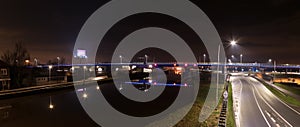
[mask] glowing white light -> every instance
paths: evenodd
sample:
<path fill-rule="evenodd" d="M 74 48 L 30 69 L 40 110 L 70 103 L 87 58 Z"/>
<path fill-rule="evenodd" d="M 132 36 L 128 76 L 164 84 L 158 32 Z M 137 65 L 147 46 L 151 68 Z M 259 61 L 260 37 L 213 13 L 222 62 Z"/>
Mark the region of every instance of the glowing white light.
<path fill-rule="evenodd" d="M 232 45 L 236 45 L 237 42 L 234 40 L 233 40 L 229 43 Z"/>
<path fill-rule="evenodd" d="M 102 68 L 98 68 L 98 72 L 102 72 L 104 70 Z"/>
<path fill-rule="evenodd" d="M 88 96 L 85 92 L 83 95 L 83 98 L 87 98 Z"/>
<path fill-rule="evenodd" d="M 148 65 L 149 68 L 153 68 L 153 65 L 149 64 L 151 65 Z"/>
<path fill-rule="evenodd" d="M 52 105 L 51 103 L 49 106 L 50 109 L 53 109 L 54 107 L 53 103 Z"/>
<path fill-rule="evenodd" d="M 132 68 L 133 69 L 137 67 L 138 66 L 133 65 Z"/>

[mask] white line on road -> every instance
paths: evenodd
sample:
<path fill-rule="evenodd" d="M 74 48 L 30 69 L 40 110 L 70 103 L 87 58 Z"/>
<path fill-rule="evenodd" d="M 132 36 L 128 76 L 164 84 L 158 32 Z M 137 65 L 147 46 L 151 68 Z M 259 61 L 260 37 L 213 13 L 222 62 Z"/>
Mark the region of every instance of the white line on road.
<path fill-rule="evenodd" d="M 276 121 L 272 116 L 271 119 L 275 124 L 276 122 Z"/>
<path fill-rule="evenodd" d="M 254 89 L 252 89 L 255 101 L 262 115 L 268 126 L 268 127 L 272 127 L 271 126 L 265 116 L 259 104 L 258 103 L 255 93 L 254 94 Z"/>
<path fill-rule="evenodd" d="M 266 102 L 266 101 L 259 92 L 257 92 L 261 99 L 266 103 L 269 108 L 270 106 L 270 109 L 274 112 L 285 122 L 290 126 L 293 127 L 286 119 L 284 119 L 273 107 L 272 108 L 270 104 Z M 256 87 L 254 87 L 256 86 L 252 84 L 256 91 L 258 91 Z M 254 89 L 253 88 L 253 92 L 255 96 Z M 257 97 L 255 97 L 255 98 L 256 98 Z"/>
<path fill-rule="evenodd" d="M 274 97 L 278 100 L 283 104 L 293 111 L 299 115 L 300 115 L 300 113 L 299 112 L 288 105 L 276 96 Z M 257 79 L 253 78 L 251 78 L 251 80 L 257 83 L 260 83 L 261 84 Z M 271 93 L 266 87 L 263 87 L 267 90 Z"/>
<path fill-rule="evenodd" d="M 274 97 L 281 102 L 283 104 L 293 111 L 299 115 L 300 115 L 300 113 L 291 107 L 281 100 L 276 96 Z"/>

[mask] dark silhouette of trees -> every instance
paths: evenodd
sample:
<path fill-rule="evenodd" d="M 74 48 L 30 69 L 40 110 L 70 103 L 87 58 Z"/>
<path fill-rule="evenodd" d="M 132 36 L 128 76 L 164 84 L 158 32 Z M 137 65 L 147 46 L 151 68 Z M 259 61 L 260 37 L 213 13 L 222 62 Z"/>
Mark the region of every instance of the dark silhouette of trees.
<path fill-rule="evenodd" d="M 59 61 L 57 58 L 51 59 L 53 60 L 48 60 L 47 64 L 50 65 L 56 65 L 60 64 L 58 65 L 65 64 L 66 64 L 66 59 L 63 57 L 59 57 Z"/>
<path fill-rule="evenodd" d="M 26 64 L 25 62 L 26 60 L 30 60 L 30 55 L 29 53 L 22 42 L 23 41 L 19 41 L 15 43 L 15 46 L 13 50 L 7 50 L 2 54 L 1 59 L 3 61 L 10 65 L 10 69 L 11 85 L 12 88 L 17 88 L 22 87 L 22 83 L 24 78 L 24 68 Z"/>

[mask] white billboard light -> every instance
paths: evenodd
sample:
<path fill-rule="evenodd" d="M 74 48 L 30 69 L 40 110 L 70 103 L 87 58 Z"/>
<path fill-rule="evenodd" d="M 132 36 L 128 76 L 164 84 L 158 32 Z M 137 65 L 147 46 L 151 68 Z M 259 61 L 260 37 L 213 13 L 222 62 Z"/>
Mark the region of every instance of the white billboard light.
<path fill-rule="evenodd" d="M 87 57 L 86 54 L 86 50 L 81 49 L 77 49 L 77 51 L 76 56 L 82 58 L 86 58 Z"/>

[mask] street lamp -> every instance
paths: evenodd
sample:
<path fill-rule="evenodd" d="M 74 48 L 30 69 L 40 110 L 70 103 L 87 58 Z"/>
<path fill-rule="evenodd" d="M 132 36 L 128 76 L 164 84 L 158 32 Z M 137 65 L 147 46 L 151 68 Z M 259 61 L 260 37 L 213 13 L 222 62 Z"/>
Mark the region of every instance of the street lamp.
<path fill-rule="evenodd" d="M 85 82 L 85 72 L 87 68 L 86 66 L 83 66 L 84 74 L 84 84 Z"/>
<path fill-rule="evenodd" d="M 34 58 L 35 64 L 36 67 L 38 65 L 38 61 L 37 58 Z"/>
<path fill-rule="evenodd" d="M 57 57 L 57 64 L 59 70 L 59 63 L 60 57 Z"/>
<path fill-rule="evenodd" d="M 233 40 L 229 42 L 231 43 L 230 44 L 233 46 L 237 44 L 238 43 L 234 40 Z"/>
<path fill-rule="evenodd" d="M 204 60 L 204 64 L 206 59 L 206 54 L 203 54 Z"/>
<path fill-rule="evenodd" d="M 268 61 L 271 65 L 273 60 L 273 72 L 274 70 L 273 75 L 273 82 L 275 78 L 276 66 L 276 61 L 271 59 L 268 60 Z"/>
<path fill-rule="evenodd" d="M 30 61 L 29 60 L 25 60 L 26 65 L 28 66 Z"/>
<path fill-rule="evenodd" d="M 122 63 L 123 56 L 122 58 L 121 54 L 119 57 L 120 59 L 120 63 Z"/>
<path fill-rule="evenodd" d="M 272 61 L 272 59 L 269 59 L 268 62 L 271 63 Z"/>
<path fill-rule="evenodd" d="M 149 56 L 145 55 L 145 64 L 147 64 L 148 57 Z"/>
<path fill-rule="evenodd" d="M 231 59 L 228 59 L 228 62 L 231 63 L 232 63 Z"/>
<path fill-rule="evenodd" d="M 216 104 L 218 104 L 218 94 L 219 80 L 219 75 L 220 61 L 220 52 L 221 44 L 223 43 L 219 43 L 218 47 L 218 51 L 217 64 L 217 85 L 216 89 L 217 87 L 216 96 Z M 230 45 L 233 46 L 237 44 L 238 43 L 234 40 L 232 40 L 231 42 L 230 40 L 230 44 L 229 47 Z M 233 54 L 232 57 L 234 58 Z M 225 60 L 226 62 L 226 57 Z M 224 72 L 225 74 L 225 69 Z"/>
<path fill-rule="evenodd" d="M 240 54 L 240 63 L 242 63 L 243 54 Z"/>
<path fill-rule="evenodd" d="M 50 84 L 51 76 L 51 70 L 53 66 L 51 65 L 48 66 L 49 72 L 49 77 L 48 81 Z"/>

